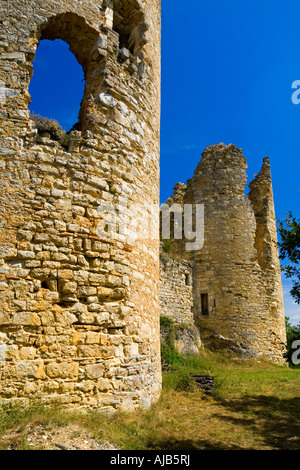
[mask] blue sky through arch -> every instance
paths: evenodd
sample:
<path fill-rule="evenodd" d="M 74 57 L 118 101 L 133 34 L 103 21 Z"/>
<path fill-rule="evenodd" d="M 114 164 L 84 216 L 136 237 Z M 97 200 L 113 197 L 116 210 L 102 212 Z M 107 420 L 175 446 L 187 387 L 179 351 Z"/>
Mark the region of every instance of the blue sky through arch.
<path fill-rule="evenodd" d="M 32 99 L 29 108 L 31 112 L 39 115 L 57 120 L 67 132 L 78 120 L 78 114 L 80 109 L 80 105 L 84 92 L 85 83 L 83 70 L 73 54 L 69 51 L 69 47 L 67 43 L 61 40 L 49 41 L 51 40 L 42 40 L 38 47 L 33 65 L 34 73 L 30 83 L 29 89 Z"/>

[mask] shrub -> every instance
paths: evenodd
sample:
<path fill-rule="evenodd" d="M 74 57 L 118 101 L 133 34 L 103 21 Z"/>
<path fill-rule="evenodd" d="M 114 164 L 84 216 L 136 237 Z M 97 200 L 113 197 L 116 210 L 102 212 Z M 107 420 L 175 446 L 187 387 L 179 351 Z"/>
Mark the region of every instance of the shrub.
<path fill-rule="evenodd" d="M 172 242 L 170 240 L 166 239 L 165 239 L 163 240 L 162 241 L 162 248 L 165 253 L 170 253 L 172 250 Z"/>
<path fill-rule="evenodd" d="M 173 320 L 168 317 L 164 316 L 161 316 L 160 319 L 160 326 L 166 328 L 174 328 L 174 324 Z"/>
<path fill-rule="evenodd" d="M 196 385 L 190 374 L 186 371 L 181 371 L 177 372 L 177 381 L 175 389 L 177 391 L 195 391 L 196 389 Z"/>
<path fill-rule="evenodd" d="M 160 320 L 160 325 L 163 330 L 163 335 L 164 339 L 161 345 L 161 357 L 166 363 L 170 365 L 179 360 L 180 356 L 175 346 L 176 333 L 175 331 L 174 322 L 169 318 L 161 315 Z"/>
<path fill-rule="evenodd" d="M 69 136 L 68 134 L 56 120 L 48 118 L 35 114 L 31 114 L 31 119 L 34 123 L 35 126 L 39 133 L 45 132 L 49 133 L 52 139 L 57 141 L 66 148 L 68 146 Z"/>

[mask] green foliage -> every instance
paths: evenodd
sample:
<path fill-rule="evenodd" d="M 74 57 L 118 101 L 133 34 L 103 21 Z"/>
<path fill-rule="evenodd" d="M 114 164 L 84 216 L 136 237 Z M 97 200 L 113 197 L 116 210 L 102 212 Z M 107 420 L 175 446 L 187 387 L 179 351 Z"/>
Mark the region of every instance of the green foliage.
<path fill-rule="evenodd" d="M 163 243 L 162 248 L 165 253 L 170 253 L 172 250 L 172 243 L 171 241 L 167 239 L 163 239 L 162 242 Z"/>
<path fill-rule="evenodd" d="M 290 263 L 287 266 L 281 267 L 286 277 L 293 279 L 293 287 L 291 291 L 291 294 L 297 303 L 300 304 L 300 269 L 298 266 L 300 263 L 300 220 L 297 220 L 290 211 L 284 222 L 279 222 L 278 228 L 281 238 L 281 242 L 279 243 L 280 253 L 280 257 L 283 261 L 287 257 Z"/>
<path fill-rule="evenodd" d="M 191 391 L 191 392 L 196 390 L 196 385 L 190 374 L 185 370 L 181 370 L 176 373 L 177 377 L 177 381 L 175 388 L 176 391 Z"/>
<path fill-rule="evenodd" d="M 168 364 L 171 365 L 175 363 L 179 358 L 179 354 L 174 344 L 168 344 L 166 345 L 162 344 L 161 349 L 161 356 L 164 361 Z"/>
<path fill-rule="evenodd" d="M 45 132 L 49 133 L 52 139 L 57 141 L 63 146 L 67 148 L 69 143 L 69 135 L 61 126 L 56 120 L 48 118 L 35 114 L 31 114 L 30 118 L 34 123 L 39 133 Z"/>
<path fill-rule="evenodd" d="M 170 328 L 174 328 L 174 324 L 173 320 L 168 317 L 164 316 L 161 316 L 160 319 L 160 325 L 161 327 Z"/>
<path fill-rule="evenodd" d="M 295 366 L 292 362 L 292 356 L 295 351 L 292 347 L 293 343 L 300 340 L 300 324 L 296 326 L 291 325 L 291 324 L 288 317 L 286 317 L 286 323 L 287 343 L 287 348 L 286 357 L 287 361 L 291 367 L 298 368 L 300 368 L 300 364 Z"/>
<path fill-rule="evenodd" d="M 164 361 L 168 364 L 172 364 L 179 359 L 180 356 L 175 346 L 176 333 L 174 323 L 170 318 L 161 315 L 160 320 L 160 325 L 164 332 L 164 336 L 165 338 L 161 345 L 161 356 Z"/>

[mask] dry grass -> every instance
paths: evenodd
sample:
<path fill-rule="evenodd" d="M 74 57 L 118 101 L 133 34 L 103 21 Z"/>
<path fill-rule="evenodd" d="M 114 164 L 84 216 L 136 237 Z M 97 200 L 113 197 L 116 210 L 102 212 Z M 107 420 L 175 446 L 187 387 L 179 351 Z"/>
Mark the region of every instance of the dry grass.
<path fill-rule="evenodd" d="M 81 429 L 92 433 L 95 439 L 112 443 L 119 449 L 136 450 L 151 450 L 252 449 L 300 449 L 300 371 L 272 365 L 265 363 L 237 362 L 214 354 L 206 354 L 198 358 L 181 360 L 173 366 L 180 371 L 208 373 L 216 377 L 216 390 L 213 397 L 203 396 L 198 390 L 186 391 L 177 391 L 180 373 L 168 373 L 164 375 L 163 393 L 158 403 L 153 406 L 151 410 L 132 413 L 117 413 L 111 416 L 105 416 L 98 412 L 81 413 L 77 411 L 70 412 L 42 407 L 37 404 L 26 410 L 16 406 L 8 410 L 3 409 L 0 415 L 0 437 L 10 430 L 21 436 L 19 447 L 27 450 L 26 437 L 23 432 L 26 426 L 36 421 L 51 429 L 69 424 L 76 424 Z M 2 441 L 2 448 L 9 448 L 8 444 Z"/>

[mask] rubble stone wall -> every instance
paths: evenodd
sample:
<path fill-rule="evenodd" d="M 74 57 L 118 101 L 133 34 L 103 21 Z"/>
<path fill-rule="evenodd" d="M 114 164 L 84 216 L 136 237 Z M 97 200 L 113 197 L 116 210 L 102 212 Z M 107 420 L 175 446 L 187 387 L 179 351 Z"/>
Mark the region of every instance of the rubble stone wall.
<path fill-rule="evenodd" d="M 142 206 L 150 215 L 159 202 L 160 42 L 160 0 L 108 0 L 77 0 L 3 0 L 1 4 L 0 71 L 1 94 L 0 101 L 1 138 L 0 158 L 0 341 L 5 347 L 5 359 L 0 366 L 0 400 L 16 398 L 38 398 L 48 402 L 96 407 L 109 410 L 139 406 L 147 407 L 159 397 L 161 385 L 159 327 L 159 256 L 158 215 L 153 219 L 155 237 L 134 239 L 116 228 L 108 233 L 104 222 L 111 208 L 117 208 L 118 222 L 124 210 L 130 224 L 139 216 L 137 207 Z M 61 39 L 67 42 L 85 72 L 86 84 L 77 126 L 71 133 L 69 145 L 65 148 L 45 134 L 39 134 L 30 118 L 28 88 L 33 71 L 33 62 L 38 44 L 43 39 Z"/>
<path fill-rule="evenodd" d="M 160 260 L 160 311 L 162 316 L 166 316 L 179 323 L 192 325 L 194 323 L 193 310 L 193 265 L 189 261 L 178 259 L 174 259 L 167 254 L 161 251 Z"/>
<path fill-rule="evenodd" d="M 198 354 L 201 346 L 201 341 L 199 331 L 195 323 L 193 309 L 193 263 L 180 258 L 174 259 L 161 249 L 160 260 L 160 313 L 162 317 L 167 317 L 173 321 L 176 335 L 175 340 L 175 345 L 178 351 L 183 354 Z M 161 334 L 161 341 L 164 342 L 164 333 L 162 329 Z"/>
<path fill-rule="evenodd" d="M 193 312 L 195 321 L 199 329 L 203 345 L 214 350 L 226 350 L 244 358 L 265 358 L 273 362 L 282 363 L 286 340 L 284 309 L 277 241 L 276 225 L 269 158 L 265 158 L 261 171 L 250 185 L 250 194 L 245 194 L 247 179 L 246 171 L 247 163 L 242 151 L 233 145 L 219 144 L 206 148 L 193 176 L 186 184 L 176 184 L 173 196 L 166 202 L 170 205 L 175 204 L 204 204 L 204 245 L 202 249 L 189 252 L 185 250 L 185 240 L 173 240 L 173 256 L 188 260 L 193 263 Z"/>

